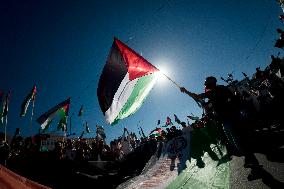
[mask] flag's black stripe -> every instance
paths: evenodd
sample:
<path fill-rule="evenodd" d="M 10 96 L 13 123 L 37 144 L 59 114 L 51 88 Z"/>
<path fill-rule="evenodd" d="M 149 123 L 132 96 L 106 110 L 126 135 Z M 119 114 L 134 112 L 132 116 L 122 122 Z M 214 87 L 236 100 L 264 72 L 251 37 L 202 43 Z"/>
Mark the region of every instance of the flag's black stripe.
<path fill-rule="evenodd" d="M 70 104 L 70 98 L 68 98 L 68 99 L 64 101 L 59 104 L 58 104 L 54 107 L 52 108 L 48 111 L 41 115 L 37 120 L 38 123 L 42 124 L 51 114 L 59 109 L 64 106 L 68 104 Z M 66 112 L 67 114 L 68 116 L 68 112 Z"/>
<path fill-rule="evenodd" d="M 120 51 L 114 41 L 108 58 L 101 75 L 100 78 L 97 90 L 97 94 L 99 102 L 101 109 L 104 113 L 108 110 L 112 103 L 115 94 L 118 89 L 128 70 Z"/>

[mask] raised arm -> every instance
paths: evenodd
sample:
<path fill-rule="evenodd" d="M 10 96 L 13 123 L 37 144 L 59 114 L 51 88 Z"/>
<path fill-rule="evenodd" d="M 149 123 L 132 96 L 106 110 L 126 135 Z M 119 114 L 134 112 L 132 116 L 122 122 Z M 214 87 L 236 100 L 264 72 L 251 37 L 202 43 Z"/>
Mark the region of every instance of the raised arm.
<path fill-rule="evenodd" d="M 194 99 L 196 100 L 200 100 L 206 98 L 205 94 L 204 93 L 198 94 L 193 93 L 188 91 L 188 90 L 183 87 L 180 87 L 180 91 L 183 93 L 187 94 L 188 95 Z"/>

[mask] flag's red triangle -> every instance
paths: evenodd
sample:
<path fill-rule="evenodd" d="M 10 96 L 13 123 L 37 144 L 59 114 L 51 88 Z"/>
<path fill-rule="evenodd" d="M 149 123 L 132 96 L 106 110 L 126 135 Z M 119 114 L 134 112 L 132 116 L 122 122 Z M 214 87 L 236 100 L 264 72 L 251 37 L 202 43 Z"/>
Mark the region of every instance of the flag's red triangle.
<path fill-rule="evenodd" d="M 119 40 L 115 38 L 114 41 L 121 53 L 128 69 L 129 77 L 130 80 L 133 80 L 140 77 L 159 71 L 158 69 L 141 56 L 133 50 Z"/>

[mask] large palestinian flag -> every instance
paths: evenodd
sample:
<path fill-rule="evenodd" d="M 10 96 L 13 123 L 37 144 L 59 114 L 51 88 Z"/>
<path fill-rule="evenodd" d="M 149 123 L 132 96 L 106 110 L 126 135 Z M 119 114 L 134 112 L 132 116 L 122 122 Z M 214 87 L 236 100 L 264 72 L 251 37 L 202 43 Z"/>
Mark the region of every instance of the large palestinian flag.
<path fill-rule="evenodd" d="M 68 98 L 68 99 L 64 101 L 52 108 L 48 111 L 46 112 L 37 119 L 37 121 L 41 126 L 42 129 L 46 129 L 50 124 L 54 117 L 58 115 L 59 117 L 60 115 L 60 122 L 59 120 L 58 127 L 60 127 L 63 131 L 65 126 L 66 127 L 67 118 L 70 106 L 70 98 Z"/>
<path fill-rule="evenodd" d="M 107 61 L 100 78 L 97 91 L 98 99 L 101 109 L 103 112 L 108 123 L 113 125 L 122 119 L 127 117 L 132 114 L 136 112 L 140 107 L 155 83 L 157 74 L 156 74 L 159 70 L 151 64 L 141 56 L 117 39 L 114 39 Z"/>

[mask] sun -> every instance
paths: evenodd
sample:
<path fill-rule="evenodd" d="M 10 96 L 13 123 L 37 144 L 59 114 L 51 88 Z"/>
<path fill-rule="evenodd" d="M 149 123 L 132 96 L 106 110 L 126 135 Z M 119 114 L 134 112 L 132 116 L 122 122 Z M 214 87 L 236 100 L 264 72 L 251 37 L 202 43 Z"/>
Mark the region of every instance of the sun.
<path fill-rule="evenodd" d="M 167 81 L 167 79 L 166 74 L 167 76 L 169 74 L 168 69 L 164 66 L 159 66 L 158 69 L 161 70 L 157 73 L 158 75 L 158 82 L 163 83 Z"/>

